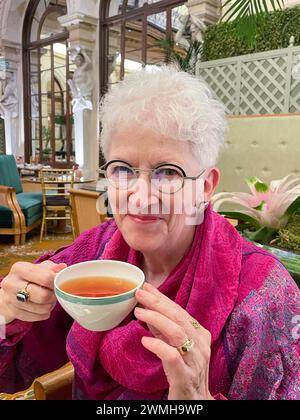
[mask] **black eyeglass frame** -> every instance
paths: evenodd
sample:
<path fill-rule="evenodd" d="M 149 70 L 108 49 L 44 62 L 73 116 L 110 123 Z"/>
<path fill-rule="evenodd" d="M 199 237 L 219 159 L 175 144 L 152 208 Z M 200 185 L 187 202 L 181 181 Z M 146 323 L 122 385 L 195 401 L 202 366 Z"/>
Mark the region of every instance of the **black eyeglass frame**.
<path fill-rule="evenodd" d="M 182 174 L 182 178 L 183 180 L 181 188 L 176 191 L 177 192 L 181 190 L 184 186 L 185 179 L 186 180 L 196 180 L 200 178 L 206 171 L 208 169 L 204 169 L 199 175 L 193 177 L 191 176 L 187 176 L 184 170 L 179 166 L 175 164 L 171 164 L 165 163 L 159 165 L 154 168 L 150 169 L 144 169 L 132 167 L 128 162 L 121 160 L 116 159 L 108 162 L 107 162 L 99 168 L 98 173 L 103 174 L 108 181 L 109 182 L 115 187 L 113 188 L 117 188 L 116 186 L 112 184 L 107 176 L 107 168 L 110 164 L 118 162 L 126 165 L 131 169 L 132 169 L 135 174 L 136 178 L 137 181 L 138 179 L 138 173 L 141 172 L 147 172 L 152 174 L 155 171 L 160 168 L 165 166 L 178 169 Z M 176 192 L 171 192 L 173 193 L 167 193 L 169 194 L 173 194 Z M 163 193 L 165 192 L 161 191 L 159 191 Z"/>

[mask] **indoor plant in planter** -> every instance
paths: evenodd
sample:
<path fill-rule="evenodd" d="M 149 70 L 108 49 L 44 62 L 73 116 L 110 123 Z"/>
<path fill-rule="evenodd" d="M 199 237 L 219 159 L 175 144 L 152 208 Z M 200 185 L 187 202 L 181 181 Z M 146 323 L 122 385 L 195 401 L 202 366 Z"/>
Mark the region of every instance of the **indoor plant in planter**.
<path fill-rule="evenodd" d="M 269 186 L 256 177 L 247 178 L 246 181 L 252 194 L 241 192 L 228 192 L 216 194 L 213 198 L 212 202 L 214 210 L 227 217 L 235 219 L 239 222 L 236 227 L 246 238 L 259 244 L 279 257 L 296 280 L 300 281 L 300 178 L 293 175 L 288 175 L 281 180 L 272 181 Z"/>

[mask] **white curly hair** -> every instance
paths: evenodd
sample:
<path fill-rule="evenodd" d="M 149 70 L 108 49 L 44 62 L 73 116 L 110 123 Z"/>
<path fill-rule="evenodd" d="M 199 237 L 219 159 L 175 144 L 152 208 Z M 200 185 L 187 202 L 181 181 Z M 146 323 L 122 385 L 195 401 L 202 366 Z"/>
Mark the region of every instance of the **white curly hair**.
<path fill-rule="evenodd" d="M 191 75 L 182 71 L 178 71 L 174 66 L 164 66 L 151 71 L 147 69 L 129 75 L 115 87 L 110 90 L 103 98 L 100 104 L 100 119 L 102 127 L 100 138 L 100 146 L 105 159 L 107 159 L 108 152 L 114 129 L 122 127 L 126 128 L 140 125 L 144 128 L 150 129 L 164 136 L 171 137 L 179 141 L 187 141 L 191 143 L 193 153 L 195 153 L 201 168 L 207 168 L 216 164 L 220 150 L 223 146 L 227 129 L 227 121 L 224 106 L 212 97 L 211 91 L 203 79 Z"/>

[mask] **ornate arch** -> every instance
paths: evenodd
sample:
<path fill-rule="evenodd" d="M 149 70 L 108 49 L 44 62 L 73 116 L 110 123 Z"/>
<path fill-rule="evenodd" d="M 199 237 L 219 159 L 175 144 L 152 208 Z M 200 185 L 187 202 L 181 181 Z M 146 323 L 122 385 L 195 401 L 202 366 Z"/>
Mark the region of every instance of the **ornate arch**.
<path fill-rule="evenodd" d="M 70 97 L 68 86 L 68 81 L 71 77 L 69 65 L 69 57 L 67 52 L 69 33 L 65 28 L 57 25 L 57 18 L 53 19 L 53 23 L 49 27 L 47 21 L 47 29 L 42 36 L 42 29 L 48 17 L 53 13 L 57 16 L 64 16 L 67 11 L 66 5 L 54 4 L 37 0 L 29 1 L 24 20 L 23 31 L 24 101 L 25 141 L 25 155 L 27 162 L 34 150 L 39 149 L 40 162 L 49 160 L 54 165 L 58 156 L 57 152 L 62 139 L 56 137 L 56 121 L 57 113 L 55 95 L 55 84 L 54 80 L 58 80 L 64 88 L 64 105 L 67 137 L 66 141 L 67 163 L 70 163 L 72 147 L 72 137 Z M 45 139 L 45 132 L 50 139 L 50 146 Z M 49 79 L 51 83 L 50 95 L 48 87 Z M 47 151 L 50 147 L 51 155 Z M 46 149 L 48 154 L 44 153 Z"/>

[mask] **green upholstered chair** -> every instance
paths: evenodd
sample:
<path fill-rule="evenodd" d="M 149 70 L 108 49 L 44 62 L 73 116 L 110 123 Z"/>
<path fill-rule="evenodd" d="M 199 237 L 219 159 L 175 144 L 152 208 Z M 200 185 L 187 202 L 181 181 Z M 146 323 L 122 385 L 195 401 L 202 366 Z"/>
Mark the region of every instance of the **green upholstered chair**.
<path fill-rule="evenodd" d="M 23 190 L 19 174 L 14 156 L 10 155 L 0 155 L 0 234 L 10 235 L 14 235 L 16 245 L 25 243 L 26 233 L 36 227 L 41 223 L 42 215 L 42 193 L 32 192 L 23 192 Z"/>

